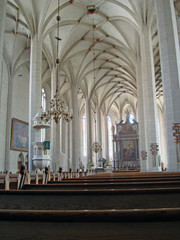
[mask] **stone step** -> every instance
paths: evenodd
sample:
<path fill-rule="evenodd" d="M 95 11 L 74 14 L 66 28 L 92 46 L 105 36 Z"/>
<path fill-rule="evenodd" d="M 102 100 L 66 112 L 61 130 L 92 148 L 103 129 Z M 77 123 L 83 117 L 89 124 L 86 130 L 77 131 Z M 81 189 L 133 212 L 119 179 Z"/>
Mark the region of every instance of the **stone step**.
<path fill-rule="evenodd" d="M 118 189 L 137 188 L 135 189 L 142 188 L 161 188 L 166 187 L 164 188 L 171 187 L 180 187 L 180 181 L 161 181 L 133 182 L 97 182 L 99 183 L 93 182 L 67 182 L 61 181 L 61 182 L 42 185 L 38 184 L 31 184 L 27 185 L 27 184 L 23 186 L 23 189 L 34 190 L 49 190 L 68 189 Z"/>
<path fill-rule="evenodd" d="M 20 190 L 22 191 L 12 190 L 7 191 L 1 190 L 0 193 L 0 209 L 39 210 L 91 210 L 114 209 L 118 210 L 123 209 L 139 209 L 162 208 L 176 208 L 180 207 L 180 188 L 174 188 L 156 188 L 128 189 L 113 189 L 73 190 Z"/>

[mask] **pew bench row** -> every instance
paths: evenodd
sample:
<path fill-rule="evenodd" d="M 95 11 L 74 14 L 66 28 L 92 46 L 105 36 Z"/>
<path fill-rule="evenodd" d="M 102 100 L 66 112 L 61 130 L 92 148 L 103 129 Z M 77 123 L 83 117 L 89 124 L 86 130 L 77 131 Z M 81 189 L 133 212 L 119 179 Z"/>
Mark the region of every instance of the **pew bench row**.
<path fill-rule="evenodd" d="M 77 170 L 77 172 L 71 172 L 73 171 L 65 172 L 60 172 L 62 173 L 56 172 L 49 172 L 46 174 L 45 172 L 41 173 L 36 172 L 36 174 L 31 174 L 27 171 L 24 172 L 23 176 L 23 180 L 22 185 L 25 184 L 45 184 L 49 181 L 60 181 L 63 179 L 78 178 L 96 174 L 95 173 L 95 170 L 91 169 L 86 171 L 81 171 Z M 15 189 L 19 189 L 20 184 L 22 176 L 23 175 L 19 173 L 13 174 L 8 172 L 6 173 L 0 173 L 0 189 L 6 189 L 4 190 Z"/>

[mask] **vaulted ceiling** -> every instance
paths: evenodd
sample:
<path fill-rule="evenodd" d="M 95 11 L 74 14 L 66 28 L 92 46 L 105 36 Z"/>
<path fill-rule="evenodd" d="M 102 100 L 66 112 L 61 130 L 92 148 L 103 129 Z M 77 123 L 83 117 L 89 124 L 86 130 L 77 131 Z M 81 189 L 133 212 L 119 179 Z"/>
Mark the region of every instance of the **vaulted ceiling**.
<path fill-rule="evenodd" d="M 154 58 L 157 100 L 163 94 L 159 52 L 158 35 L 156 22 L 154 0 L 60 0 L 60 37 L 61 38 L 59 51 L 60 65 L 60 84 L 61 92 L 68 92 L 73 82 L 77 84 L 80 98 L 92 97 L 95 92 L 98 98 L 98 103 L 107 113 L 111 107 L 112 111 L 120 110 L 127 102 L 135 109 L 137 101 L 136 66 L 137 57 L 140 53 L 140 46 L 139 37 L 143 24 L 151 24 Z M 58 0 L 9 0 L 7 10 L 7 19 L 5 29 L 5 57 L 13 72 L 23 66 L 29 67 L 30 49 L 31 38 L 37 33 L 39 37 L 43 39 L 43 56 L 42 79 L 42 86 L 50 84 L 51 68 L 55 64 L 56 52 L 57 20 Z M 177 19 L 179 19 L 179 1 L 175 1 L 175 5 L 177 12 Z M 88 13 L 88 6 L 93 6 L 92 14 Z"/>

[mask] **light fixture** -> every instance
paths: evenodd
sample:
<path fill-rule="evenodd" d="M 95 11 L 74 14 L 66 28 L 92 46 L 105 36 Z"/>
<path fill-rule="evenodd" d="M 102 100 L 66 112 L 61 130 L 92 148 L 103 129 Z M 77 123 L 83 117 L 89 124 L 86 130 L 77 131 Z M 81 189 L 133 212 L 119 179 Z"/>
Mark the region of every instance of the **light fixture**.
<path fill-rule="evenodd" d="M 97 152 L 102 151 L 101 145 L 97 142 L 95 142 L 92 144 L 92 148 L 95 153 L 99 153 Z"/>
<path fill-rule="evenodd" d="M 92 50 L 93 54 L 93 62 L 94 74 L 93 78 L 94 76 L 94 92 L 95 90 L 95 82 L 96 78 L 95 71 L 95 59 L 96 61 L 95 54 L 95 50 L 94 48 L 95 44 L 94 29 L 97 27 L 94 25 L 94 21 L 93 24 L 93 52 Z M 99 151 L 103 151 L 102 150 L 101 146 L 96 139 L 96 116 L 95 117 L 95 141 L 92 145 L 92 151 L 95 151 L 93 152 L 98 153 Z M 95 115 L 96 115 L 96 103 L 95 105 L 95 113 L 94 111 Z M 94 94 L 95 96 L 95 93 Z M 96 99 L 95 100 L 96 102 Z"/>
<path fill-rule="evenodd" d="M 92 145 L 92 150 L 96 153 L 100 152 L 101 151 L 102 151 L 101 145 L 96 141 L 96 132 L 95 134 L 95 141 Z M 95 125 L 96 126 L 96 121 L 95 120 Z M 95 132 L 96 130 L 96 128 L 97 127 L 95 127 Z"/>
<path fill-rule="evenodd" d="M 96 139 L 96 116 L 95 117 L 95 139 L 94 144 L 93 142 L 91 149 L 92 147 L 92 151 L 96 154 L 96 167 L 98 167 L 98 164 L 97 153 L 102 151 L 102 148 L 98 141 Z M 101 158 L 100 157 L 99 161 L 103 160 Z M 96 114 L 96 112 L 95 110 L 95 116 Z"/>
<path fill-rule="evenodd" d="M 66 106 L 65 105 L 64 101 L 61 101 L 60 98 L 58 91 L 58 64 L 60 63 L 60 59 L 58 58 L 59 46 L 59 41 L 61 40 L 59 36 L 59 32 L 60 16 L 59 11 L 60 13 L 60 0 L 58 0 L 58 15 L 56 19 L 57 19 L 57 35 L 55 38 L 57 41 L 57 46 L 56 71 L 56 92 L 53 99 L 50 102 L 50 110 L 49 110 L 46 112 L 42 112 L 41 117 L 41 118 L 44 122 L 48 122 L 52 119 L 58 124 L 61 118 L 62 119 L 66 121 L 69 122 L 72 120 L 73 116 L 73 111 L 68 111 L 68 107 Z"/>

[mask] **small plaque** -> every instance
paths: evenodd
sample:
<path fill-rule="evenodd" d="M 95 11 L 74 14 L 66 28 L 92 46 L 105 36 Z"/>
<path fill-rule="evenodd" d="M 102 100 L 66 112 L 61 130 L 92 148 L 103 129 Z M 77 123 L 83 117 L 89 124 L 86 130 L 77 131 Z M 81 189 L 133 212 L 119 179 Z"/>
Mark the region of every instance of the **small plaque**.
<path fill-rule="evenodd" d="M 44 150 L 50 150 L 50 141 L 44 141 Z"/>

